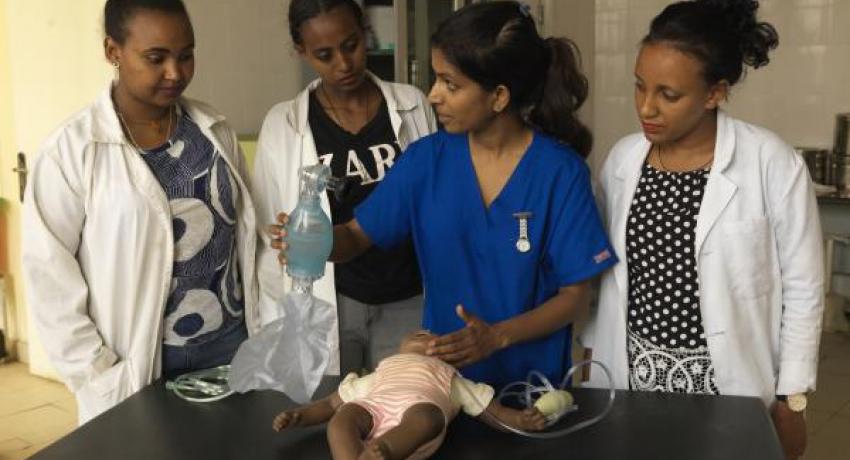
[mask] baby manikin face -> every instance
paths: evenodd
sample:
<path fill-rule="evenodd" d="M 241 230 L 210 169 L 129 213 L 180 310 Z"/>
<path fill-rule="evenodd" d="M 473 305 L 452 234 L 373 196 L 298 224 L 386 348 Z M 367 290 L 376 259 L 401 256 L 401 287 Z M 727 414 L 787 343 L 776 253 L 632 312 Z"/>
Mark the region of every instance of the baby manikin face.
<path fill-rule="evenodd" d="M 424 355 L 429 342 L 437 337 L 429 331 L 425 330 L 419 330 L 408 335 L 402 340 L 399 351 L 402 353 L 411 353 Z"/>

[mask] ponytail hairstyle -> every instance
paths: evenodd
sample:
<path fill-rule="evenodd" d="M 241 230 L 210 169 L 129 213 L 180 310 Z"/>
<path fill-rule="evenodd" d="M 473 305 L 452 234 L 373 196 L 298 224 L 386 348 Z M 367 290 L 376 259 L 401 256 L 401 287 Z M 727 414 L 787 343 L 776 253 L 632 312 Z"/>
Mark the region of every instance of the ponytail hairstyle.
<path fill-rule="evenodd" d="M 756 12 L 760 4 L 755 0 L 697 0 L 693 1 L 681 1 L 670 5 L 652 20 L 648 35 L 642 40 L 642 44 L 669 43 L 680 51 L 698 59 L 703 65 L 703 77 L 710 86 L 725 79 L 731 87 L 743 77 L 745 64 L 755 69 L 769 64 L 768 52 L 778 46 L 778 35 L 772 24 L 757 21 Z"/>
<path fill-rule="evenodd" d="M 362 10 L 358 4 L 353 0 L 292 0 L 289 6 L 288 14 L 288 18 L 290 34 L 294 44 L 298 46 L 303 46 L 303 38 L 301 34 L 301 28 L 304 23 L 322 14 L 325 14 L 338 7 L 344 7 L 348 8 L 354 17 L 361 30 L 365 30 L 365 23 Z"/>
<path fill-rule="evenodd" d="M 570 146 L 585 158 L 592 148 L 592 134 L 579 120 L 576 113 L 588 96 L 588 81 L 581 72 L 578 49 L 573 42 L 565 38 L 541 38 L 526 5 L 513 1 L 498 1 L 472 4 L 459 10 L 439 25 L 431 40 L 432 47 L 439 50 L 451 64 L 487 91 L 492 91 L 500 85 L 507 87 L 511 97 L 509 109 L 519 114 L 526 123 Z"/>
<path fill-rule="evenodd" d="M 188 19 L 189 15 L 182 0 L 107 0 L 104 9 L 104 28 L 106 36 L 110 37 L 116 43 L 123 46 L 128 35 L 127 24 L 135 15 L 140 10 L 145 10 L 184 15 Z"/>

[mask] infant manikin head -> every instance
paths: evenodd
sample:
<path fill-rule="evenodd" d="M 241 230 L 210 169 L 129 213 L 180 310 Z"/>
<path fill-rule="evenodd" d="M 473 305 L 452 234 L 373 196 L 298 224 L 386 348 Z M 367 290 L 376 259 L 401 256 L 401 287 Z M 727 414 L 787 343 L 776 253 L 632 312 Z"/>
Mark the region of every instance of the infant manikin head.
<path fill-rule="evenodd" d="M 400 353 L 409 353 L 425 355 L 426 350 L 429 342 L 437 337 L 429 331 L 425 330 L 419 330 L 408 335 L 403 339 L 400 345 L 399 350 Z"/>

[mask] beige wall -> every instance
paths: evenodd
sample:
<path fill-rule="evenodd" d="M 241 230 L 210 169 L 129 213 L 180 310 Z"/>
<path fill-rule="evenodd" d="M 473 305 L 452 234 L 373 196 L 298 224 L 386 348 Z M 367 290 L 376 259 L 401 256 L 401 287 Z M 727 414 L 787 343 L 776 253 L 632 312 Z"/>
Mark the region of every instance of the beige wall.
<path fill-rule="evenodd" d="M 13 158 L 15 145 L 14 132 L 12 117 L 13 112 L 11 104 L 11 67 L 9 61 L 8 39 L 5 32 L 6 16 L 6 0 L 0 0 L 0 171 L 7 171 L 11 166 L 9 159 Z M 3 198 L 0 208 L 0 248 L 0 263 L 4 277 L 6 276 L 8 261 L 8 244 L 6 236 L 8 232 L 8 225 L 4 210 L 7 206 L 5 198 L 10 193 L 6 190 L 9 186 L 6 175 L 0 174 L 0 194 Z M 9 351 L 12 347 L 12 341 L 17 339 L 17 323 L 14 299 L 6 301 L 5 296 L 1 296 L 3 303 L 0 307 L 0 326 L 5 332 L 7 341 L 6 346 Z M 11 288 L 7 288 L 7 292 L 14 292 Z M 11 285 L 12 281 L 10 277 L 7 282 Z"/>
<path fill-rule="evenodd" d="M 109 80 L 110 72 L 102 57 L 100 24 L 103 0 L 4 0 L 0 5 L 0 47 L 0 96 L 4 102 L 0 111 L 0 189 L 6 205 L 4 215 L 7 227 L 6 244 L 8 248 L 7 303 L 12 320 L 8 330 L 12 338 L 19 340 L 21 358 L 29 361 L 33 372 L 44 375 L 52 375 L 52 371 L 28 322 L 23 286 L 20 274 L 20 211 L 17 176 L 11 172 L 17 151 L 25 152 L 31 165 L 40 142 L 64 119 L 90 102 Z"/>
<path fill-rule="evenodd" d="M 104 0 L 7 0 L 7 28 L 12 66 L 14 121 L 19 147 L 28 153 L 34 152 L 42 140 L 63 120 L 92 101 L 109 80 L 112 71 L 103 58 L 102 43 L 102 11 Z"/>
<path fill-rule="evenodd" d="M 781 45 L 772 55 L 769 66 L 751 72 L 742 82 L 735 86 L 726 108 L 732 115 L 773 130 L 792 145 L 831 145 L 835 112 L 850 112 L 850 0 L 761 0 L 760 19 L 771 22 L 778 30 Z M 596 0 L 596 38 L 594 124 L 596 137 L 595 164 L 599 164 L 612 145 L 622 136 L 639 129 L 633 105 L 633 67 L 639 40 L 647 33 L 650 20 L 671 2 L 663 0 Z"/>
<path fill-rule="evenodd" d="M 257 134 L 265 114 L 276 103 L 293 97 L 302 85 L 300 61 L 293 49 L 288 31 L 287 14 L 289 0 L 255 0 L 238 2 L 233 0 L 185 0 L 194 24 L 196 37 L 196 72 L 194 81 L 187 91 L 187 95 L 210 103 L 225 115 L 239 134 Z"/>

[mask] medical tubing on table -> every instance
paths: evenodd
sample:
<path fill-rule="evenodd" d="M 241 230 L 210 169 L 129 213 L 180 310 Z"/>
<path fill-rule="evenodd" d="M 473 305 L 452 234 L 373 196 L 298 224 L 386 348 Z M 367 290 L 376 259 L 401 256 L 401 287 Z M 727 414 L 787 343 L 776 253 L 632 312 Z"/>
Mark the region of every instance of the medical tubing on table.
<path fill-rule="evenodd" d="M 213 368 L 201 370 L 180 375 L 173 380 L 166 382 L 166 388 L 171 390 L 178 396 L 188 401 L 195 402 L 211 402 L 223 399 L 234 393 L 229 387 L 227 383 L 227 377 L 230 369 L 230 365 L 224 365 Z M 191 396 L 184 392 L 192 392 L 207 395 L 203 397 Z"/>
<path fill-rule="evenodd" d="M 597 364 L 604 372 L 609 381 L 610 387 L 607 405 L 598 415 L 571 426 L 558 430 L 542 432 L 529 432 L 510 426 L 485 410 L 482 414 L 506 430 L 513 433 L 531 438 L 544 439 L 552 439 L 567 435 L 592 425 L 603 419 L 612 409 L 615 397 L 615 388 L 610 370 L 602 363 L 594 360 L 586 360 L 578 363 L 570 368 L 558 388 L 553 387 L 546 377 L 537 371 L 531 371 L 526 382 L 519 381 L 514 382 L 504 387 L 497 398 L 500 402 L 505 396 L 514 396 L 519 398 L 522 404 L 529 408 L 533 406 L 535 398 L 531 398 L 534 393 L 542 393 L 565 388 L 576 370 L 587 365 Z M 515 386 L 525 386 L 525 391 L 508 391 Z M 534 386 L 531 382 L 534 377 L 541 381 L 542 386 Z M 477 395 L 469 393 L 481 406 L 481 401 L 477 399 Z"/>

